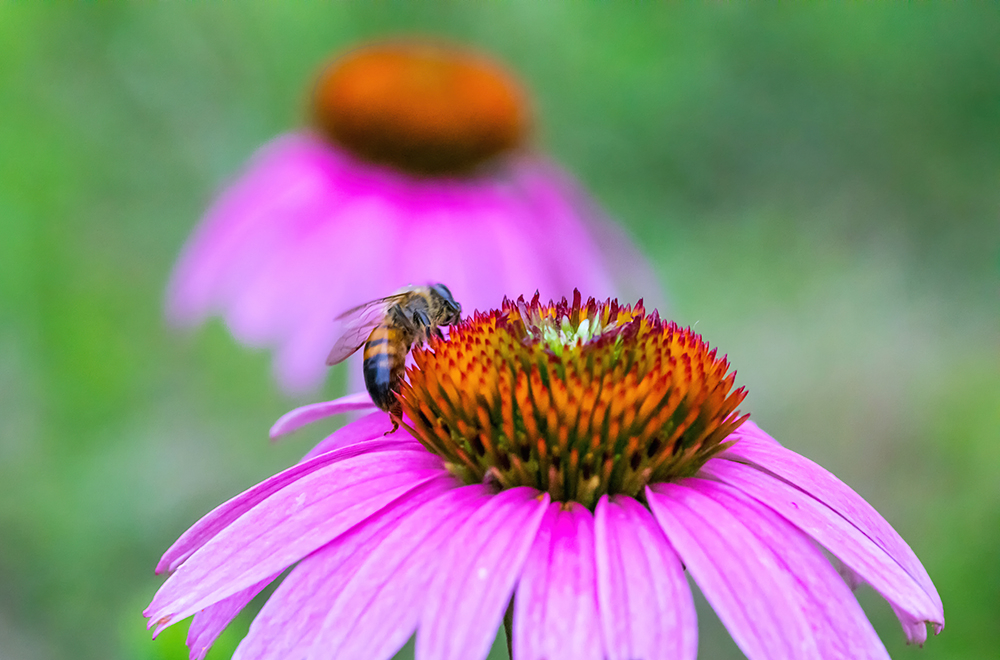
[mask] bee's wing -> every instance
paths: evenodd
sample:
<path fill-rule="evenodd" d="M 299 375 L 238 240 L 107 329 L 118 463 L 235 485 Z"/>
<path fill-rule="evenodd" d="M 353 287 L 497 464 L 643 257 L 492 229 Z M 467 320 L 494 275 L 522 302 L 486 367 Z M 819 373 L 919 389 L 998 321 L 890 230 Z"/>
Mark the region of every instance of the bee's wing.
<path fill-rule="evenodd" d="M 350 323 L 354 323 L 358 321 L 374 315 L 380 317 L 384 315 L 387 309 L 396 303 L 405 299 L 414 287 L 405 287 L 391 295 L 366 302 L 351 308 L 338 315 L 335 320 Z"/>
<path fill-rule="evenodd" d="M 402 299 L 405 294 L 398 294 L 367 302 L 352 308 L 339 315 L 336 320 L 343 322 L 343 331 L 335 343 L 326 360 L 326 364 L 331 366 L 340 363 L 359 349 L 365 342 L 373 329 L 384 319 L 386 311 L 389 307 Z"/>
<path fill-rule="evenodd" d="M 340 363 L 359 349 L 365 342 L 375 326 L 378 325 L 379 319 L 375 318 L 363 323 L 349 325 L 339 337 L 327 357 L 326 364 L 331 366 Z"/>

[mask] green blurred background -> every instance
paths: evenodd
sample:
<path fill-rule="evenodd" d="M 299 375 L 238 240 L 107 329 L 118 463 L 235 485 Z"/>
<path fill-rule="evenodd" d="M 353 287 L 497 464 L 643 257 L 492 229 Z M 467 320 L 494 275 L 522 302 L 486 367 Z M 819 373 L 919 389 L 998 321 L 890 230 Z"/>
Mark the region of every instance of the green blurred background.
<path fill-rule="evenodd" d="M 161 316 L 162 292 L 173 258 L 213 194 L 267 138 L 301 124 L 306 90 L 317 62 L 360 39 L 417 29 L 480 44 L 518 70 L 536 96 L 540 144 L 575 173 L 642 244 L 667 289 L 673 317 L 728 352 L 750 394 L 744 407 L 781 442 L 830 468 L 876 506 L 914 548 L 938 586 L 945 604 L 948 629 L 921 649 L 908 646 L 887 604 L 865 587 L 858 596 L 894 657 L 993 658 L 1000 647 L 1000 9 L 994 4 L 793 6 L 660 6 L 517 2 L 508 4 L 81 4 L 0 6 L 0 659 L 183 658 L 184 623 L 150 643 L 140 613 L 162 580 L 151 572 L 161 552 L 195 519 L 219 502 L 297 460 L 325 429 L 301 433 L 283 445 L 270 445 L 266 429 L 293 404 L 271 384 L 268 355 L 237 347 L 217 321 L 187 337 L 167 329 Z M 701 658 L 741 657 L 709 608 L 700 606 Z M 250 620 L 244 614 L 209 657 L 227 658 Z M 340 393 L 339 372 L 317 398 Z"/>

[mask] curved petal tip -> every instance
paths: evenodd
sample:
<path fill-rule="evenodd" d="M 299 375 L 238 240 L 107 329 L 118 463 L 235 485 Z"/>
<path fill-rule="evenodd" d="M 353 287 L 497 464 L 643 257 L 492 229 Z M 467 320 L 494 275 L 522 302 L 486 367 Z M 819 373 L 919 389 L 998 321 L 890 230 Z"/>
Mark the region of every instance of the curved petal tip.
<path fill-rule="evenodd" d="M 347 395 L 331 401 L 316 403 L 297 408 L 287 413 L 277 420 L 270 430 L 270 438 L 274 440 L 291 433 L 306 425 L 333 415 L 359 410 L 372 411 L 377 409 L 367 392 L 362 392 Z"/>

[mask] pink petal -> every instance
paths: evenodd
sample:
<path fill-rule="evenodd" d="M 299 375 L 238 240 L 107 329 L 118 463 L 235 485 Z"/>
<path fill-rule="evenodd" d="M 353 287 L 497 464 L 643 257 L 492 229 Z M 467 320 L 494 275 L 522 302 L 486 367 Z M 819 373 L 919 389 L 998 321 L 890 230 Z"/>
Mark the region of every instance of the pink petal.
<path fill-rule="evenodd" d="M 234 655 L 234 660 L 260 659 L 280 657 L 304 657 L 314 640 L 320 633 L 331 607 L 337 596 L 349 582 L 363 562 L 405 521 L 424 504 L 442 495 L 440 490 L 424 490 L 370 518 L 301 561 L 275 591 L 253 622 L 248 633 Z"/>
<path fill-rule="evenodd" d="M 772 445 L 778 447 L 782 446 L 778 441 L 762 430 L 752 420 L 748 419 L 730 434 L 727 440 L 737 440 L 744 441 L 748 444 L 752 443 L 759 444 Z"/>
<path fill-rule="evenodd" d="M 615 292 L 619 300 L 632 301 L 644 298 L 647 309 L 658 308 L 662 312 L 666 312 L 664 292 L 651 265 L 639 251 L 635 244 L 620 225 L 607 217 L 598 209 L 590 209 L 582 192 L 577 187 L 574 195 L 579 215 L 595 242 L 601 249 L 603 261 L 616 285 Z"/>
<path fill-rule="evenodd" d="M 416 628 L 425 605 L 428 585 L 437 573 L 450 570 L 451 566 L 440 562 L 442 550 L 460 526 L 485 503 L 488 494 L 484 486 L 474 485 L 452 490 L 429 502 L 411 514 L 371 552 L 366 554 L 362 564 L 353 571 L 349 581 L 336 592 L 319 633 L 313 641 L 309 658 L 363 658 L 370 660 L 389 658 L 410 638 Z"/>
<path fill-rule="evenodd" d="M 595 513 L 595 549 L 600 615 L 607 657 L 611 660 L 635 658 L 667 658 L 694 659 L 697 654 L 697 624 L 692 595 L 686 581 L 680 559 L 648 510 L 631 497 L 617 496 L 609 500 L 605 495 L 598 503 Z"/>
<path fill-rule="evenodd" d="M 317 470 L 274 494 L 229 525 L 186 560 L 158 591 L 146 614 L 156 622 L 178 620 L 282 570 L 397 500 L 425 488 L 440 489 L 451 487 L 455 482 L 443 469 L 438 458 L 420 450 L 357 456 Z"/>
<path fill-rule="evenodd" d="M 912 621 L 923 620 L 943 625 L 943 611 L 926 593 L 917 579 L 900 564 L 898 556 L 889 552 L 860 529 L 810 492 L 801 490 L 754 467 L 716 458 L 702 467 L 701 474 L 728 483 L 773 509 L 829 550 L 891 603 L 905 613 Z M 841 483 L 840 488 L 851 493 L 857 500 L 864 501 Z M 921 641 L 920 633 L 910 641 Z M 891 530 L 886 523 L 882 521 L 884 527 Z"/>
<path fill-rule="evenodd" d="M 400 449 L 399 441 L 381 439 L 356 444 L 306 460 L 266 480 L 217 507 L 192 526 L 166 551 L 156 568 L 157 574 L 166 570 L 173 571 L 192 554 L 243 514 L 273 494 L 311 473 L 324 467 L 346 459 L 370 453 L 392 452 Z M 388 454 L 387 459 L 393 458 Z"/>
<path fill-rule="evenodd" d="M 393 426 L 388 414 L 379 410 L 346 425 L 321 441 L 306 454 L 303 460 L 308 460 L 315 456 L 361 442 L 383 439 L 395 443 L 397 448 L 420 445 L 418 441 L 404 430 L 397 429 L 396 433 L 391 433 Z"/>
<path fill-rule="evenodd" d="M 274 575 L 246 589 L 220 601 L 196 613 L 189 627 L 186 644 L 190 650 L 190 660 L 202 660 L 218 637 L 229 624 L 246 606 L 259 593 L 279 575 Z"/>
<path fill-rule="evenodd" d="M 428 212 L 414 214 L 414 209 L 410 209 L 401 241 L 406 247 L 399 255 L 395 267 L 400 286 L 408 284 L 423 284 L 429 281 L 444 281 L 460 303 L 467 304 L 471 301 L 467 298 L 472 288 L 468 280 L 470 271 L 474 270 L 476 259 L 466 251 L 472 247 L 456 239 L 456 232 L 466 233 L 470 227 L 461 225 L 475 220 L 457 216 L 456 202 L 461 205 L 461 200 L 439 200 L 437 205 Z"/>
<path fill-rule="evenodd" d="M 515 597 L 513 627 L 513 655 L 520 660 L 552 660 L 556 658 L 601 660 L 604 656 L 597 606 L 597 589 L 594 554 L 594 521 L 591 512 L 581 505 L 573 503 L 566 505 L 557 502 L 550 504 L 524 566 Z"/>
<path fill-rule="evenodd" d="M 887 552 L 921 587 L 935 605 L 939 618 L 934 619 L 943 629 L 943 609 L 940 597 L 924 567 L 908 545 L 872 506 L 827 470 L 798 454 L 784 448 L 748 420 L 742 427 L 747 427 L 747 435 L 720 456 L 725 458 L 754 464 L 808 493 L 847 520 Z"/>
<path fill-rule="evenodd" d="M 905 610 L 890 602 L 891 608 L 896 615 L 901 625 L 909 643 L 922 646 L 927 641 L 927 621 L 915 617 Z M 936 627 L 936 635 L 943 627 L 943 623 L 940 627 Z"/>
<path fill-rule="evenodd" d="M 276 439 L 293 432 L 304 426 L 325 418 L 350 411 L 365 410 L 377 410 L 368 393 L 364 391 L 346 395 L 331 401 L 311 404 L 297 408 L 287 413 L 277 420 L 270 430 L 270 438 Z"/>
<path fill-rule="evenodd" d="M 809 538 L 784 518 L 740 491 L 725 484 L 700 480 L 686 480 L 683 485 L 694 487 L 723 506 L 746 526 L 771 552 L 780 570 L 792 576 L 794 588 L 791 593 L 800 609 L 809 621 L 823 658 L 888 660 L 889 656 L 857 601 L 834 567 L 827 561 L 822 552 Z"/>
<path fill-rule="evenodd" d="M 416 640 L 416 658 L 440 660 L 476 660 L 485 658 L 507 607 L 517 579 L 549 502 L 549 497 L 530 488 L 522 487 L 503 491 L 488 499 L 453 536 L 441 557 L 441 566 L 445 568 L 429 587 L 427 601 Z"/>
<path fill-rule="evenodd" d="M 800 609 L 794 595 L 794 578 L 779 567 L 773 553 L 727 509 L 699 491 L 700 480 L 685 480 L 683 484 L 658 484 L 645 492 L 652 512 L 688 570 L 740 649 L 752 660 L 821 657 L 808 620 Z"/>
<path fill-rule="evenodd" d="M 285 310 L 283 315 L 291 319 L 290 332 L 282 338 L 275 357 L 275 373 L 283 383 L 301 391 L 319 384 L 326 373 L 325 359 L 342 328 L 335 321 L 337 316 L 350 306 L 349 302 L 354 298 L 355 304 L 389 295 L 401 286 L 385 272 L 393 260 L 394 245 L 398 242 L 401 218 L 397 218 L 391 206 L 379 195 L 372 196 L 354 192 L 337 211 L 338 215 L 349 219 L 349 223 L 326 227 L 323 236 L 300 255 L 297 269 L 286 276 Z"/>
<path fill-rule="evenodd" d="M 561 249 L 550 254 L 550 272 L 557 282 L 561 282 L 558 288 L 576 287 L 599 299 L 615 295 L 615 287 L 610 274 L 604 267 L 604 258 L 598 245 L 580 219 L 581 208 L 575 206 L 569 178 L 562 172 L 538 159 L 523 159 L 517 165 L 517 182 L 531 202 L 535 214 L 546 219 L 545 223 L 538 223 L 538 228 L 547 234 L 542 244 L 559 244 Z M 579 263 L 592 265 L 585 269 L 579 269 Z"/>
<path fill-rule="evenodd" d="M 294 331 L 296 316 L 302 309 L 298 289 L 311 284 L 310 274 L 355 255 L 336 251 L 350 243 L 348 239 L 339 244 L 334 239 L 339 235 L 343 240 L 356 226 L 355 218 L 346 211 L 343 192 L 338 189 L 335 173 L 331 172 L 324 189 L 317 190 L 314 198 L 302 200 L 298 208 L 287 211 L 287 217 L 271 217 L 272 222 L 290 225 L 286 242 L 275 244 L 270 257 L 260 263 L 254 277 L 245 282 L 242 290 L 228 301 L 227 321 L 235 336 L 242 341 L 254 344 L 281 339 Z M 351 306 L 352 289 L 337 287 L 315 302 L 328 309 L 346 309 Z M 331 259 L 330 254 L 337 254 L 339 259 Z M 327 326 L 331 332 L 334 326 L 330 322 Z"/>
<path fill-rule="evenodd" d="M 496 307 L 499 301 L 505 296 L 515 299 L 522 295 L 530 297 L 535 290 L 546 292 L 550 298 L 557 293 L 562 293 L 552 280 L 551 276 L 540 260 L 524 260 L 523 255 L 532 253 L 532 238 L 517 227 L 512 227 L 510 220 L 500 212 L 492 211 L 489 217 L 482 219 L 482 228 L 478 235 L 489 247 L 482 251 L 491 253 L 494 259 L 501 264 L 519 263 L 518 268 L 502 267 L 480 271 L 481 275 L 490 278 L 499 292 L 488 296 L 484 295 L 468 313 L 476 309 L 483 311 Z M 481 285 L 485 289 L 482 283 L 477 283 L 477 290 Z"/>
<path fill-rule="evenodd" d="M 215 203 L 186 246 L 172 276 L 167 298 L 168 316 L 178 323 L 194 323 L 221 300 L 227 300 L 227 293 L 247 281 L 272 251 L 276 243 L 282 242 L 288 223 L 302 215 L 296 212 L 303 200 L 326 195 L 325 178 L 316 161 L 323 160 L 320 143 L 306 137 L 292 135 L 272 141 L 258 152 L 247 171 Z"/>

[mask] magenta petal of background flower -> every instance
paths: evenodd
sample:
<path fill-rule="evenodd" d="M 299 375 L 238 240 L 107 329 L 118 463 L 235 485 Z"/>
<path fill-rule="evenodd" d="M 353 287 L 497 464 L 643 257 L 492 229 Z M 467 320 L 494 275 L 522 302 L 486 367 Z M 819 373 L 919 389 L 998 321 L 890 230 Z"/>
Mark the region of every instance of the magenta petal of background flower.
<path fill-rule="evenodd" d="M 754 464 L 808 493 L 844 518 L 887 552 L 921 587 L 935 605 L 939 619 L 934 619 L 937 633 L 943 628 L 943 606 L 939 595 L 925 568 L 908 545 L 872 506 L 830 472 L 806 458 L 784 448 L 748 420 L 743 426 L 752 432 L 742 436 L 738 442 L 723 453 L 721 457 Z"/>
<path fill-rule="evenodd" d="M 611 274 L 607 269 L 602 247 L 589 232 L 589 223 L 599 222 L 597 211 L 581 204 L 583 197 L 581 192 L 560 170 L 539 160 L 524 160 L 514 172 L 519 186 L 533 202 L 540 213 L 547 218 L 547 222 L 538 226 L 538 230 L 546 232 L 543 240 L 560 243 L 566 246 L 565 250 L 554 255 L 550 271 L 554 279 L 560 283 L 572 273 L 575 277 L 572 286 L 591 293 L 598 298 L 613 295 L 614 285 Z M 593 267 L 581 272 L 575 262 L 591 264 Z M 641 256 L 636 263 L 648 272 Z M 582 217 L 589 218 L 585 223 Z"/>
<path fill-rule="evenodd" d="M 324 178 L 314 163 L 315 152 L 323 145 L 291 136 L 276 139 L 257 152 L 244 174 L 223 192 L 192 236 L 181 255 L 168 288 L 167 311 L 169 319 L 181 324 L 196 324 L 219 303 L 228 281 L 248 281 L 257 267 L 273 249 L 289 223 L 305 216 L 293 212 L 302 200 L 322 195 Z M 275 217 L 284 218 L 284 222 L 273 223 Z"/>
<path fill-rule="evenodd" d="M 352 411 L 371 410 L 377 410 L 368 392 L 358 392 L 340 397 L 334 400 L 306 405 L 295 409 L 285 414 L 277 420 L 270 430 L 270 438 L 276 439 L 293 432 L 307 425 L 328 417 Z"/>
<path fill-rule="evenodd" d="M 380 439 L 358 444 L 306 460 L 271 477 L 220 505 L 204 516 L 190 528 L 165 552 L 156 568 L 157 573 L 167 570 L 174 570 L 192 554 L 243 514 L 270 496 L 312 472 L 334 463 L 365 454 L 399 450 L 401 443 L 392 439 Z"/>
<path fill-rule="evenodd" d="M 565 173 L 541 157 L 524 152 L 509 153 L 475 176 L 416 177 L 362 161 L 313 134 L 302 132 L 278 137 L 255 155 L 245 172 L 220 195 L 187 243 L 173 273 L 167 293 L 167 316 L 177 324 L 195 325 L 214 313 L 222 316 L 236 339 L 248 345 L 275 348 L 274 369 L 280 385 L 291 393 L 314 389 L 326 375 L 324 359 L 335 338 L 338 314 L 353 305 L 390 294 L 404 285 L 444 281 L 467 311 L 491 308 L 504 296 L 531 295 L 537 288 L 545 298 L 570 295 L 577 286 L 600 298 L 614 295 L 630 284 L 658 304 L 660 290 L 649 266 L 630 242 Z"/>
<path fill-rule="evenodd" d="M 698 490 L 699 480 L 685 480 L 684 485 L 668 483 L 646 489 L 647 498 L 654 515 L 689 572 L 739 647 L 750 660 L 800 659 L 821 656 L 812 635 L 812 623 L 799 608 L 794 597 L 794 578 L 782 570 L 770 549 L 752 534 L 733 513 Z"/>
<path fill-rule="evenodd" d="M 773 509 L 829 550 L 896 607 L 906 613 L 910 620 L 921 620 L 943 625 L 943 611 L 925 591 L 919 581 L 901 565 L 895 556 L 834 510 L 808 492 L 799 489 L 754 467 L 731 461 L 715 459 L 702 467 L 701 474 L 728 483 Z M 920 643 L 927 637 L 925 629 L 922 634 L 910 640 Z M 839 481 L 842 490 L 850 490 Z"/>
<path fill-rule="evenodd" d="M 255 596 L 279 576 L 276 574 L 246 589 L 220 601 L 196 613 L 193 618 L 189 628 L 186 643 L 190 651 L 190 660 L 202 660 L 221 633 Z"/>
<path fill-rule="evenodd" d="M 348 582 L 330 597 L 328 611 L 315 636 L 308 658 L 357 658 L 367 660 L 390 658 L 410 637 L 418 625 L 427 597 L 427 588 L 435 575 L 450 568 L 441 561 L 442 549 L 470 515 L 479 509 L 488 494 L 484 486 L 472 485 L 446 492 L 411 514 L 369 553 L 351 574 Z"/>
<path fill-rule="evenodd" d="M 380 214 L 371 210 L 372 204 L 365 200 L 346 200 L 334 195 L 317 197 L 304 203 L 297 216 L 311 220 L 307 229 L 276 251 L 269 263 L 261 264 L 255 279 L 247 283 L 233 302 L 227 320 L 237 338 L 253 345 L 273 341 L 282 341 L 295 335 L 305 325 L 294 322 L 304 317 L 313 317 L 330 323 L 341 311 L 354 304 L 357 296 L 367 288 L 363 279 L 372 265 L 363 261 L 370 253 L 370 243 L 375 235 L 385 238 L 383 246 L 390 249 L 392 225 Z M 338 273 L 340 286 L 332 291 L 324 291 L 322 286 Z M 288 286 L 295 281 L 299 286 L 293 290 Z"/>
<path fill-rule="evenodd" d="M 335 540 L 303 559 L 288 575 L 261 610 L 234 655 L 234 660 L 254 660 L 278 657 L 304 657 L 317 636 L 336 596 L 345 586 L 358 568 L 403 521 L 425 503 L 437 497 L 441 491 L 423 490 L 366 520 Z"/>
<path fill-rule="evenodd" d="M 166 616 L 172 620 L 181 619 L 210 604 L 252 585 L 271 574 L 282 570 L 400 498 L 424 488 L 446 488 L 455 482 L 445 474 L 438 458 L 421 451 L 399 451 L 354 457 L 317 470 L 269 497 L 225 528 L 192 555 L 174 572 L 157 593 L 147 613 L 155 622 Z"/>
<path fill-rule="evenodd" d="M 513 655 L 520 660 L 590 659 L 599 660 L 604 657 L 597 603 L 597 585 L 594 552 L 594 521 L 591 512 L 580 504 L 555 502 L 550 504 L 525 563 L 518 585 L 514 606 L 513 633 Z"/>
<path fill-rule="evenodd" d="M 549 502 L 549 496 L 527 487 L 519 487 L 500 492 L 486 501 L 452 537 L 440 560 L 447 569 L 440 573 L 429 588 L 427 602 L 416 638 L 416 660 L 478 660 L 486 657 L 507 607 L 516 582 Z"/>
<path fill-rule="evenodd" d="M 631 658 L 694 659 L 697 654 L 697 623 L 693 600 L 680 560 L 649 511 L 631 497 L 619 496 L 609 499 L 605 496 L 598 503 L 595 513 L 595 549 L 600 615 L 607 657 L 611 660 L 627 660 Z"/>
<path fill-rule="evenodd" d="M 862 609 L 848 586 L 820 550 L 807 536 L 781 516 L 735 488 L 721 483 L 697 480 L 698 490 L 722 505 L 742 522 L 761 542 L 771 550 L 781 570 L 792 577 L 794 588 L 791 594 L 796 600 L 799 608 L 809 620 L 822 657 L 864 660 L 888 660 L 889 656 Z M 688 480 L 685 485 L 691 486 L 696 480 Z"/>

